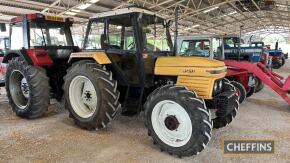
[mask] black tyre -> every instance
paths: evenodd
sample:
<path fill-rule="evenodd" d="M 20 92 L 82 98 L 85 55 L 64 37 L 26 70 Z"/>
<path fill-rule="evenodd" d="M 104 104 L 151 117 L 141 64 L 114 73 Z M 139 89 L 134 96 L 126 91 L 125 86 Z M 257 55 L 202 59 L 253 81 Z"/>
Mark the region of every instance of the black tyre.
<path fill-rule="evenodd" d="M 282 60 L 280 59 L 276 59 L 272 60 L 272 68 L 277 69 L 281 68 L 282 66 Z"/>
<path fill-rule="evenodd" d="M 260 92 L 264 87 L 264 83 L 261 81 L 262 80 L 256 77 L 255 78 L 255 93 Z"/>
<path fill-rule="evenodd" d="M 237 89 L 235 89 L 237 94 L 239 98 L 239 102 L 240 104 L 245 100 L 246 96 L 246 91 L 244 87 L 241 83 L 235 81 L 231 81 L 231 84 Z"/>
<path fill-rule="evenodd" d="M 179 157 L 195 155 L 202 151 L 210 141 L 211 137 L 212 124 L 209 111 L 206 107 L 203 99 L 198 98 L 196 94 L 182 86 L 170 85 L 166 85 L 158 88 L 149 95 L 145 104 L 144 103 L 146 120 L 145 123 L 148 129 L 148 134 L 153 138 L 154 144 L 156 144 L 160 147 L 161 151 L 165 151 L 171 154 L 177 155 Z"/>
<path fill-rule="evenodd" d="M 253 95 L 256 91 L 256 90 L 255 86 L 249 86 L 248 89 L 247 91 L 246 89 L 247 93 L 246 97 L 249 97 Z"/>
<path fill-rule="evenodd" d="M 282 66 L 284 66 L 286 61 L 285 60 L 284 56 L 282 59 Z"/>
<path fill-rule="evenodd" d="M 50 93 L 49 80 L 44 69 L 40 67 L 31 66 L 26 64 L 24 60 L 20 58 L 13 58 L 9 63 L 7 69 L 5 83 L 6 81 L 6 90 L 8 99 L 13 111 L 15 112 L 17 116 L 24 118 L 36 118 L 42 116 L 43 114 L 48 108 L 50 100 Z"/>
<path fill-rule="evenodd" d="M 106 70 L 105 66 L 100 65 L 89 61 L 82 61 L 75 63 L 72 67 L 68 69 L 67 74 L 64 78 L 65 82 L 64 86 L 66 103 L 71 117 L 79 127 L 90 130 L 105 128 L 110 121 L 114 119 L 121 108 L 119 101 L 119 93 L 117 89 L 117 82 L 112 79 L 112 73 Z"/>
<path fill-rule="evenodd" d="M 223 106 L 223 107 L 218 109 L 215 114 L 216 117 L 212 119 L 213 121 L 213 127 L 216 128 L 221 128 L 226 126 L 233 121 L 233 120 L 236 116 L 239 109 L 238 95 L 235 92 L 235 87 L 227 80 L 223 80 L 223 92 L 226 91 L 233 93 L 233 95 L 227 103 L 227 106 Z"/>

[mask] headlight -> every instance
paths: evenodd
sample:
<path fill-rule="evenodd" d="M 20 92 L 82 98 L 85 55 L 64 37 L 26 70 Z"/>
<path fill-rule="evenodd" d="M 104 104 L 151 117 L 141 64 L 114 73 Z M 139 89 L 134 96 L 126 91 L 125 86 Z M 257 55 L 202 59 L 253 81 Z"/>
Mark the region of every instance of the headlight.
<path fill-rule="evenodd" d="M 218 89 L 218 84 L 219 83 L 215 82 L 213 91 L 216 92 Z"/>
<path fill-rule="evenodd" d="M 213 74 L 218 74 L 226 72 L 227 68 L 223 68 L 225 69 L 215 70 L 207 70 L 208 73 Z"/>
<path fill-rule="evenodd" d="M 215 95 L 221 92 L 223 84 L 222 80 L 216 80 L 214 86 L 213 91 L 213 95 Z"/>
<path fill-rule="evenodd" d="M 219 83 L 218 86 L 219 84 L 219 88 L 221 91 L 223 84 L 223 82 L 221 80 L 217 82 Z"/>

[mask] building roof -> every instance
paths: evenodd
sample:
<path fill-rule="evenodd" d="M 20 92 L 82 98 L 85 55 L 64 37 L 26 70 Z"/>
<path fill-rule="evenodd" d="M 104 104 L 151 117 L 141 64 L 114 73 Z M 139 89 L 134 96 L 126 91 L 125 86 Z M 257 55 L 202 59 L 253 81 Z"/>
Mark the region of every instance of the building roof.
<path fill-rule="evenodd" d="M 105 12 L 95 14 L 95 15 L 90 18 L 99 18 L 111 16 L 118 15 L 134 13 L 142 13 L 150 15 L 155 15 L 161 17 L 162 17 L 162 16 L 153 12 L 149 10 L 136 7 L 127 7 L 125 8 L 117 9 Z"/>

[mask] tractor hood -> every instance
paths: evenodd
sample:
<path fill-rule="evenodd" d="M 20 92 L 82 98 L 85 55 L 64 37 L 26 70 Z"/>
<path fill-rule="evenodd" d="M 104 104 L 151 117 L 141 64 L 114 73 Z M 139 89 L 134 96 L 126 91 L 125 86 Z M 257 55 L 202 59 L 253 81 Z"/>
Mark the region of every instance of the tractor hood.
<path fill-rule="evenodd" d="M 178 76 L 182 75 L 189 76 L 205 76 L 224 77 L 226 73 L 226 67 L 224 63 L 224 62 L 206 58 L 202 57 L 183 57 L 177 56 L 179 57 L 161 57 L 157 59 L 155 66 L 155 74 L 158 75 L 165 75 Z"/>
<path fill-rule="evenodd" d="M 202 57 L 161 57 L 157 59 L 156 66 L 164 67 L 162 66 L 169 67 L 167 66 L 172 67 L 170 66 L 177 67 L 221 67 L 225 66 L 224 62 L 219 61 Z"/>

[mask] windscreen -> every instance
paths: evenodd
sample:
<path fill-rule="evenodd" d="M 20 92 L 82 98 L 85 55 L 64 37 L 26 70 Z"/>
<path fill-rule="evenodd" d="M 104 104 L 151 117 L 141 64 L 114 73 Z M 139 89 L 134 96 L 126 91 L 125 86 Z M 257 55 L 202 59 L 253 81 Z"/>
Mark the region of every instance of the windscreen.
<path fill-rule="evenodd" d="M 69 27 L 62 23 L 46 22 L 31 22 L 30 25 L 30 46 L 34 47 L 37 46 L 73 46 L 72 40 L 70 40 L 71 38 L 70 34 L 71 35 Z"/>

